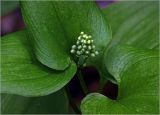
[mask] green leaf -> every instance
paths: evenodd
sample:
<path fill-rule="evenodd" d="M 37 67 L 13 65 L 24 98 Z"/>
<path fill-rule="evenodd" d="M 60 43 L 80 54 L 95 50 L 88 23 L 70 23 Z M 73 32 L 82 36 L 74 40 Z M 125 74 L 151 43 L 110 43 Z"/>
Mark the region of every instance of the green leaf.
<path fill-rule="evenodd" d="M 25 97 L 16 95 L 6 94 L 2 94 L 1 97 L 2 103 L 1 101 L 2 108 L 1 106 L 2 114 L 63 114 L 68 112 L 68 104 L 69 104 L 65 93 L 64 90 L 61 90 L 57 92 L 49 95 L 48 96 L 38 97 Z"/>
<path fill-rule="evenodd" d="M 142 49 L 134 48 L 130 46 L 118 46 L 116 47 L 115 47 L 111 49 L 106 53 L 105 58 L 106 61 L 105 62 L 106 67 L 111 75 L 114 76 L 114 77 L 119 83 L 121 80 L 120 76 L 121 77 L 124 71 L 134 64 L 138 63 L 140 61 L 150 58 L 154 57 L 154 55 L 158 54 L 158 52 L 153 50 L 146 50 Z M 150 71 L 144 71 L 146 73 Z M 144 68 L 146 68 L 145 65 Z"/>
<path fill-rule="evenodd" d="M 111 74 L 117 77 L 117 76 L 121 78 L 118 83 L 119 87 L 119 92 L 117 100 L 112 100 L 108 98 L 103 95 L 96 93 L 89 94 L 82 102 L 81 107 L 82 113 L 87 114 L 132 114 L 130 113 L 139 114 L 145 113 L 148 114 L 157 114 L 159 111 L 159 79 L 158 81 L 159 76 L 158 61 L 159 63 L 158 51 L 150 50 L 145 50 L 128 46 L 120 46 L 110 50 L 106 58 L 107 59 L 106 64 Z"/>
<path fill-rule="evenodd" d="M 158 41 L 159 37 L 158 33 L 159 31 L 159 20 L 158 7 L 158 3 L 154 1 L 155 2 L 151 2 L 147 1 L 148 2 L 142 1 L 137 1 L 139 2 L 133 1 L 118 1 L 120 2 L 115 2 L 115 3 L 109 6 L 105 9 L 102 9 L 103 12 L 105 17 L 106 17 L 112 29 L 113 38 L 106 50 L 106 52 L 111 48 L 116 46 L 119 45 L 126 44 L 137 47 L 148 49 L 158 49 L 159 43 Z M 115 78 L 110 77 L 106 71 L 105 73 L 106 69 L 103 65 L 100 71 L 101 75 L 102 76 L 107 79 L 112 81 L 113 82 L 117 82 L 113 79 Z M 106 60 L 106 58 L 104 58 L 104 63 Z"/>
<path fill-rule="evenodd" d="M 158 2 L 131 2 L 118 2 L 114 4 L 103 10 L 104 13 L 111 25 L 113 32 L 113 38 L 106 51 L 104 58 L 104 64 L 111 75 L 117 80 L 119 89 L 118 90 L 118 96 L 117 100 L 112 100 L 103 95 L 98 93 L 94 93 L 90 94 L 82 101 L 81 105 L 81 109 L 83 114 L 138 114 L 142 113 L 149 114 L 157 114 L 159 111 L 159 93 L 158 95 L 159 89 L 159 70 L 158 66 L 159 61 L 158 52 L 157 50 L 159 45 L 158 38 L 158 27 L 159 23 L 158 16 L 159 16 L 158 11 Z"/>
<path fill-rule="evenodd" d="M 7 93 L 17 94 L 27 96 L 37 96 L 46 95 L 56 91 L 60 89 L 69 82 L 74 75 L 76 71 L 76 65 L 72 62 L 70 66 L 64 71 L 58 71 L 48 68 L 40 63 L 34 58 L 33 51 L 31 50 L 31 46 L 27 40 L 27 36 L 25 31 L 21 31 L 16 33 L 15 33 L 2 37 L 1 43 L 1 49 L 2 47 L 1 54 L 1 67 L 2 65 L 1 72 L 1 91 Z"/>
<path fill-rule="evenodd" d="M 108 26 L 108 22 L 107 24 L 106 20 L 103 15 L 94 2 L 81 2 L 73 1 L 71 2 L 53 2 L 53 4 L 57 13 L 61 20 L 67 35 L 70 42 L 70 46 L 74 44 L 77 39 L 77 38 L 81 31 L 83 31 L 88 34 L 92 35 L 93 39 L 94 39 L 97 50 L 99 50 L 101 54 L 111 39 L 111 31 L 109 27 Z"/>
<path fill-rule="evenodd" d="M 110 45 L 109 44 L 109 48 L 118 45 L 123 44 L 127 44 L 138 47 L 142 48 L 151 49 L 158 49 L 159 43 L 159 18 L 159 2 L 157 1 L 124 1 L 120 2 L 117 2 L 104 9 L 103 10 L 104 15 L 106 16 L 109 23 L 112 29 L 113 37 L 113 38 Z"/>
<path fill-rule="evenodd" d="M 55 14 L 55 11 L 52 5 L 49 1 L 47 2 L 42 2 L 34 1 L 36 2 L 30 1 L 24 1 L 20 3 L 22 4 L 21 5 L 23 17 L 26 23 L 27 29 L 28 31 L 29 29 L 30 41 L 33 45 L 35 54 L 38 60 L 45 65 L 51 68 L 58 70 L 63 70 L 67 68 L 71 62 L 69 56 L 69 51 L 66 46 L 66 42 L 65 36 L 63 30 L 63 26 L 60 26 L 60 24 L 59 20 Z"/>
<path fill-rule="evenodd" d="M 98 8 L 94 2 L 86 2 L 78 1 L 66 2 L 58 1 L 60 2 L 52 1 L 43 2 L 39 1 L 34 2 L 28 1 L 24 1 L 21 3 L 23 16 L 26 22 L 27 29 L 31 30 L 30 31 L 29 33 L 33 35 L 33 37 L 31 41 L 34 42 L 35 46 L 35 52 L 38 59 L 44 64 L 54 69 L 64 69 L 68 64 L 66 60 L 68 55 L 69 55 L 71 48 L 71 47 L 76 41 L 81 31 L 83 31 L 88 34 L 92 35 L 93 38 L 95 42 L 96 48 L 100 53 L 99 57 L 96 57 L 94 62 L 101 60 L 100 58 L 102 58 L 103 52 L 105 48 L 111 39 L 111 34 L 110 29 L 107 25 L 106 21 L 100 10 Z M 57 51 L 62 53 L 57 55 Z"/>

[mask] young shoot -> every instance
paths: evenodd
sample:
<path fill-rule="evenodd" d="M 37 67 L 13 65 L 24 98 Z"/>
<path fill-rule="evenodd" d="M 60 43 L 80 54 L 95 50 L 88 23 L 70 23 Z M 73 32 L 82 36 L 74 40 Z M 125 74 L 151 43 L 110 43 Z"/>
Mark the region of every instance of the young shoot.
<path fill-rule="evenodd" d="M 78 60 L 83 60 L 83 63 L 77 62 L 83 65 L 85 65 L 86 58 L 87 59 L 90 57 L 94 57 L 100 53 L 96 50 L 94 43 L 94 40 L 93 40 L 91 35 L 87 35 L 86 33 L 82 32 L 81 32 L 77 39 L 76 44 L 74 44 L 71 48 L 70 52 L 76 56 L 76 57 L 80 58 L 82 58 Z"/>

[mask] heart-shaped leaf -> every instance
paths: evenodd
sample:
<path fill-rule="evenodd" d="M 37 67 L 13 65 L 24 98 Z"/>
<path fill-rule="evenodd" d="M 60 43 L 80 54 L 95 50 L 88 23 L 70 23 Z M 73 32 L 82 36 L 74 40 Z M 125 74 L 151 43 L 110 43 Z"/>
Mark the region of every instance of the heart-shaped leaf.
<path fill-rule="evenodd" d="M 39 61 L 43 63 L 45 65 L 54 69 L 65 69 L 69 63 L 68 59 L 71 48 L 71 47 L 76 41 L 81 31 L 83 31 L 88 34 L 92 36 L 95 42 L 96 48 L 100 53 L 98 54 L 101 54 L 94 59 L 98 61 L 102 59 L 103 51 L 111 39 L 111 34 L 110 29 L 107 25 L 106 21 L 100 10 L 98 8 L 94 2 L 86 2 L 78 1 L 66 2 L 58 1 L 60 2 L 54 1 L 49 1 L 45 2 L 37 1 L 23 1 L 22 3 L 21 1 L 22 13 L 26 23 L 27 29 L 31 30 L 28 32 L 34 36 L 30 38 L 32 42 L 34 42 L 35 49 L 35 53 Z"/>
<path fill-rule="evenodd" d="M 35 96 L 46 95 L 56 91 L 60 89 L 69 82 L 74 75 L 76 71 L 76 65 L 72 62 L 70 66 L 65 70 L 63 71 L 59 71 L 53 70 L 43 65 L 36 60 L 35 59 L 31 49 L 31 45 L 27 41 L 27 36 L 25 31 L 22 31 L 15 33 L 2 37 L 1 43 L 1 49 L 2 47 L 1 54 L 1 67 L 2 65 L 1 72 L 1 91 L 7 93 L 17 94 L 27 96 Z"/>
<path fill-rule="evenodd" d="M 158 16 L 158 2 L 118 2 L 103 10 L 105 15 L 108 19 L 112 28 L 113 32 L 113 38 L 109 46 L 106 51 L 104 58 L 104 62 L 106 67 L 110 74 L 118 81 L 119 90 L 118 91 L 118 96 L 117 100 L 111 100 L 102 94 L 96 93 L 91 94 L 86 97 L 82 102 L 81 107 L 82 113 L 94 114 L 98 113 L 105 114 L 127 114 L 146 113 L 153 114 L 158 113 L 158 105 L 159 107 L 158 101 L 159 93 L 158 95 L 159 90 L 158 75 L 159 77 L 158 70 L 158 64 L 159 60 L 158 56 L 158 52 L 157 50 L 159 45 L 158 38 L 158 27 L 159 23 Z M 124 45 L 126 44 L 131 46 Z M 155 50 L 148 50 L 153 49 Z"/>
<path fill-rule="evenodd" d="M 143 113 L 154 114 L 158 113 L 159 109 L 158 104 L 159 106 L 158 98 L 159 100 L 159 79 L 158 81 L 159 76 L 158 61 L 159 63 L 158 50 L 157 52 L 152 50 L 144 50 L 128 46 L 119 46 L 119 47 L 111 49 L 108 54 L 113 56 L 112 58 L 108 57 L 106 57 L 107 61 L 106 62 L 109 69 L 112 75 L 120 77 L 121 79 L 119 82 L 119 92 L 117 100 L 111 100 L 103 95 L 96 93 L 91 94 L 86 97 L 82 102 L 81 107 L 82 113 L 87 114 L 129 114 L 134 113 L 134 114 L 138 113 L 141 114 Z"/>
<path fill-rule="evenodd" d="M 142 48 L 151 49 L 158 49 L 159 44 L 158 40 L 159 36 L 158 34 L 159 30 L 158 31 L 159 25 L 158 27 L 159 23 L 158 16 L 159 16 L 158 11 L 158 3 L 156 2 L 147 2 L 139 1 L 141 2 L 131 1 L 123 1 L 119 2 L 116 2 L 105 9 L 102 9 L 102 10 L 108 21 L 112 29 L 113 38 L 106 50 L 106 51 L 111 48 L 121 44 L 126 44 Z M 105 78 L 110 80 L 114 82 L 117 82 L 112 78 L 110 77 L 106 71 L 106 70 L 105 66 L 102 66 L 101 73 Z M 104 58 L 104 63 L 106 60 L 106 58 Z"/>
<path fill-rule="evenodd" d="M 21 2 L 22 13 L 25 21 L 26 23 L 27 29 L 29 32 L 30 37 L 30 41 L 33 45 L 34 47 L 34 51 L 37 58 L 40 62 L 49 67 L 58 70 L 63 70 L 68 67 L 70 63 L 70 59 L 68 54 L 66 50 L 67 50 L 66 44 L 67 40 L 66 41 L 65 35 L 63 30 L 63 26 L 61 26 L 61 25 L 58 18 L 55 14 L 56 12 L 51 2 L 47 1 L 48 2 L 28 1 L 25 1 Z"/>
<path fill-rule="evenodd" d="M 159 34 L 158 36 L 159 30 L 159 10 L 158 1 L 146 1 L 137 1 L 139 2 L 133 1 L 123 1 L 121 2 L 117 2 L 115 3 L 103 10 L 104 15 L 107 17 L 108 21 L 111 26 L 113 34 L 113 38 L 109 47 L 113 47 L 117 45 L 123 44 L 127 44 L 138 47 L 142 48 L 153 49 L 158 49 L 159 43 Z"/>
<path fill-rule="evenodd" d="M 128 69 L 132 64 L 133 66 L 133 64 L 145 59 L 153 57 L 155 55 L 155 51 L 156 53 L 158 52 L 153 50 L 149 51 L 151 50 L 144 51 L 144 49 L 138 49 L 128 46 L 118 46 L 116 47 L 115 47 L 108 51 L 105 56 L 105 61 L 106 59 L 105 63 L 106 67 L 111 75 L 116 79 L 118 83 L 121 81 L 121 78 L 120 78 L 125 70 L 126 69 Z M 148 72 L 150 71 L 146 71 L 146 73 Z M 144 67 L 145 69 L 145 66 Z"/>
<path fill-rule="evenodd" d="M 65 94 L 64 90 L 61 90 L 57 92 L 46 96 L 38 97 L 25 97 L 16 95 L 6 94 L 2 94 L 1 97 L 1 104 L 4 106 L 1 106 L 1 113 L 4 114 L 63 114 L 68 112 L 68 100 Z"/>

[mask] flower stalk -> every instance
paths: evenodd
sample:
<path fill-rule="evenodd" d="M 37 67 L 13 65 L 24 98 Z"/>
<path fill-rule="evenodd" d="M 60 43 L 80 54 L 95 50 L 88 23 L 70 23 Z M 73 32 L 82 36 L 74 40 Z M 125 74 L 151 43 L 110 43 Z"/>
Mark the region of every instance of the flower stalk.
<path fill-rule="evenodd" d="M 81 68 L 86 65 L 86 62 L 89 57 L 94 57 L 100 53 L 94 48 L 96 48 L 94 44 L 94 40 L 93 40 L 91 35 L 88 35 L 83 32 L 81 32 L 77 39 L 76 44 L 72 45 L 70 52 L 71 53 L 75 55 L 78 59 L 77 66 L 78 66 L 78 70 L 77 75 L 81 85 L 83 91 L 86 95 L 88 93 L 88 89 L 86 85 L 85 81 L 81 72 Z"/>
<path fill-rule="evenodd" d="M 70 52 L 73 54 L 77 55 L 75 56 L 79 58 L 78 62 L 78 66 L 80 66 L 86 63 L 84 62 L 90 57 L 94 57 L 100 53 L 96 50 L 95 49 L 94 40 L 93 40 L 91 35 L 88 35 L 83 32 L 82 33 L 81 31 L 80 36 L 78 36 L 78 38 L 76 42 L 77 43 L 73 45 Z"/>

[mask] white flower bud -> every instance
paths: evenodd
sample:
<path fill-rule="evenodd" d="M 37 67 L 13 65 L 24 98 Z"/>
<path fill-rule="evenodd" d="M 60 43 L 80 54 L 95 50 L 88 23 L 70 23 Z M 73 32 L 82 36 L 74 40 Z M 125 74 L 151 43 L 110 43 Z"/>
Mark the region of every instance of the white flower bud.
<path fill-rule="evenodd" d="M 89 54 L 89 51 L 84 52 L 87 54 Z"/>
<path fill-rule="evenodd" d="M 84 32 L 82 32 L 79 34 L 84 34 Z"/>
<path fill-rule="evenodd" d="M 91 40 L 91 43 L 95 42 L 93 41 L 95 40 Z"/>
<path fill-rule="evenodd" d="M 87 39 L 90 37 L 86 36 L 86 40 Z"/>
<path fill-rule="evenodd" d="M 79 44 L 78 49 L 81 49 L 83 47 L 80 45 Z"/>
<path fill-rule="evenodd" d="M 69 52 L 74 53 L 75 53 L 75 49 L 74 51 L 73 49 Z"/>
<path fill-rule="evenodd" d="M 95 49 L 95 45 L 92 45 L 92 48 Z"/>
<path fill-rule="evenodd" d="M 76 49 L 76 45 L 74 45 L 73 44 L 72 49 Z"/>
<path fill-rule="evenodd" d="M 76 52 L 78 56 L 79 55 L 82 53 L 79 51 Z"/>
<path fill-rule="evenodd" d="M 77 41 L 77 45 L 81 44 L 79 43 L 81 42 Z"/>
<path fill-rule="evenodd" d="M 88 49 L 91 50 L 93 48 L 90 46 L 88 46 Z"/>
<path fill-rule="evenodd" d="M 89 44 L 92 42 L 89 40 L 86 42 Z"/>
<path fill-rule="evenodd" d="M 86 41 L 86 40 L 84 40 L 83 42 L 85 45 Z"/>
<path fill-rule="evenodd" d="M 81 49 L 81 52 L 84 52 L 85 50 L 86 49 Z"/>
<path fill-rule="evenodd" d="M 83 48 L 86 48 L 88 46 L 84 45 L 83 44 Z"/>
<path fill-rule="evenodd" d="M 82 43 L 85 41 L 82 39 L 81 42 Z"/>
<path fill-rule="evenodd" d="M 81 40 L 81 37 L 79 35 L 78 40 Z"/>
<path fill-rule="evenodd" d="M 92 55 L 90 56 L 95 57 L 95 54 L 93 53 L 90 54 Z"/>
<path fill-rule="evenodd" d="M 89 35 L 88 38 L 91 38 L 93 36 Z"/>
<path fill-rule="evenodd" d="M 88 35 L 83 32 L 80 32 L 80 37 L 79 35 L 75 45 L 73 45 L 70 52 L 73 54 L 76 54 L 77 57 L 84 56 L 82 57 L 87 58 L 91 56 L 92 57 L 94 57 L 99 54 L 99 52 L 95 50 L 95 46 L 93 42 L 95 41 L 93 40 L 91 35 Z"/>
<path fill-rule="evenodd" d="M 97 51 L 94 53 L 97 55 L 100 53 Z"/>
<path fill-rule="evenodd" d="M 83 37 L 86 38 L 86 34 L 84 34 Z"/>

